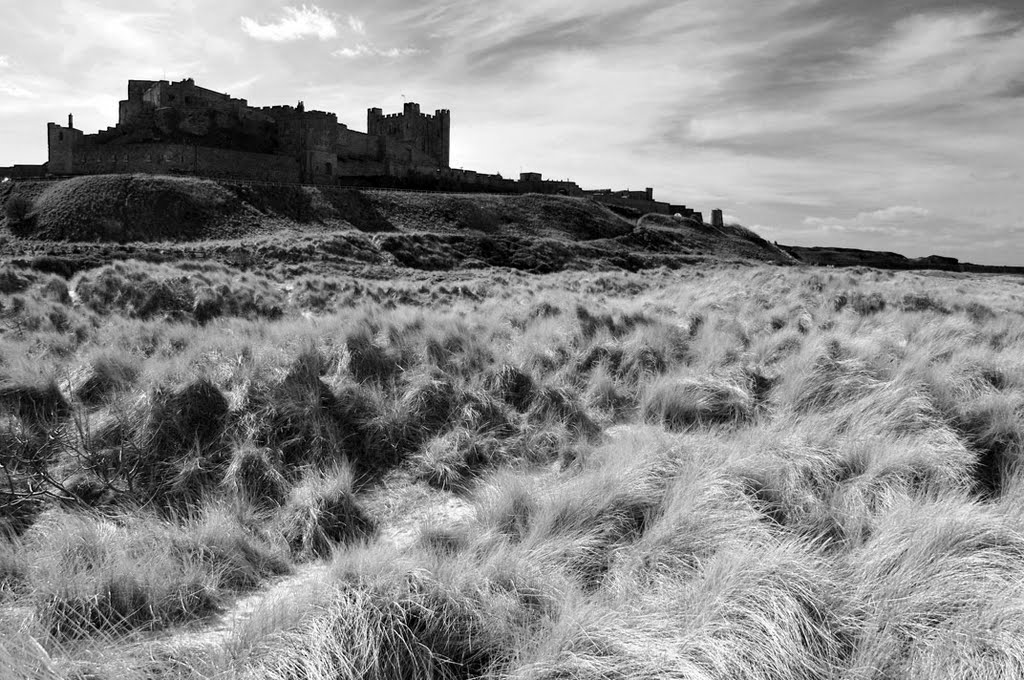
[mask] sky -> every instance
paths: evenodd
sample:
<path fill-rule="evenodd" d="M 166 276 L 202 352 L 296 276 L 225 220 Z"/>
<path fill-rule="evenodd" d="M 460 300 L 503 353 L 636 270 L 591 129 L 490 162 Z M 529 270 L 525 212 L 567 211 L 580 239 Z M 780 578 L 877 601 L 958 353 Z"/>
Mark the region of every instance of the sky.
<path fill-rule="evenodd" d="M 195 79 L 199 85 L 247 99 L 255 106 L 304 102 L 308 108 L 333 111 L 351 128 L 365 131 L 367 107 L 398 113 L 404 101 L 417 101 L 424 111 L 452 110 L 451 166 L 512 176 L 531 170 L 553 179 L 573 179 L 585 188 L 655 188 L 655 197 L 709 212 L 712 208 L 780 243 L 893 250 L 911 256 L 938 254 L 986 264 L 1024 264 L 1024 0 L 332 0 L 293 4 L 257 0 L 37 0 L 28 3 L 0 0 L 0 165 L 46 161 L 45 123 L 75 115 L 75 126 L 90 133 L 114 124 L 129 79 Z"/>

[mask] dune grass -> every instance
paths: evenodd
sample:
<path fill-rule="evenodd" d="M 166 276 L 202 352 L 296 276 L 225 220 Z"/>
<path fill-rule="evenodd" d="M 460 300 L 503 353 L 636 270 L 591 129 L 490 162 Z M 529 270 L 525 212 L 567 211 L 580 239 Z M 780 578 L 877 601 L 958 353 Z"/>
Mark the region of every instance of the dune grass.
<path fill-rule="evenodd" d="M 1024 311 L 1016 278 L 728 266 L 637 274 L 586 272 L 547 275 L 451 273 L 392 281 L 351 278 L 296 289 L 273 273 L 240 275 L 221 265 L 135 265 L 97 269 L 70 281 L 14 268 L 0 269 L 0 650 L 14 677 L 353 678 L 1011 678 L 1024 672 Z"/>

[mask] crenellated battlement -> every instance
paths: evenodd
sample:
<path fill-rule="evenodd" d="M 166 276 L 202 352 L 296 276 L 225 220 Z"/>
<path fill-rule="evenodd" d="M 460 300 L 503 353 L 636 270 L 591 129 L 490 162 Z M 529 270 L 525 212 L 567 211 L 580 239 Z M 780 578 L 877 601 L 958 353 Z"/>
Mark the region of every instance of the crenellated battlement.
<path fill-rule="evenodd" d="M 424 113 L 417 111 L 413 113 L 401 113 L 383 114 L 380 109 L 372 108 L 368 110 L 368 115 L 377 117 L 383 120 L 399 120 L 404 119 L 412 115 L 424 119 L 431 120 L 440 119 L 446 117 L 450 117 L 450 111 L 445 109 L 439 109 L 433 114 Z"/>

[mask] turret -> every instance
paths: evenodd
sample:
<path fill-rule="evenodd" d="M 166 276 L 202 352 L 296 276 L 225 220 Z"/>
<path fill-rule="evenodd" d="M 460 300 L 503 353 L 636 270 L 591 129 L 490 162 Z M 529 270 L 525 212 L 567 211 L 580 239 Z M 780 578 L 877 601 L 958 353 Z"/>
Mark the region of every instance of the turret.
<path fill-rule="evenodd" d="M 380 122 L 384 117 L 382 108 L 373 107 L 375 108 L 369 108 L 367 112 L 367 134 L 378 136 L 383 136 L 383 133 L 380 128 Z"/>
<path fill-rule="evenodd" d="M 83 136 L 82 132 L 73 128 L 71 119 L 69 115 L 69 126 L 65 128 L 56 123 L 51 122 L 47 124 L 48 144 L 48 171 L 54 174 L 72 174 L 74 170 L 74 149 Z"/>
<path fill-rule="evenodd" d="M 446 109 L 440 109 L 435 111 L 435 117 L 439 126 L 438 160 L 442 168 L 450 168 L 450 111 Z"/>

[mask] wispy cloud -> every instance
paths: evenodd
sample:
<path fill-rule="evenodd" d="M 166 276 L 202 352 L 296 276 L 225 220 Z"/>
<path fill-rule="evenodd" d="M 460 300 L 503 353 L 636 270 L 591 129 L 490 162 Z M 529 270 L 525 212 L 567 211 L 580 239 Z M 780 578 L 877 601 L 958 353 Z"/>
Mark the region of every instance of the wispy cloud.
<path fill-rule="evenodd" d="M 348 23 L 351 30 L 355 33 L 361 35 L 366 35 L 366 30 L 365 23 L 360 19 L 354 16 L 350 15 L 348 18 Z"/>
<path fill-rule="evenodd" d="M 288 42 L 310 37 L 326 40 L 337 37 L 338 33 L 334 17 L 326 11 L 315 5 L 299 7 L 285 7 L 277 19 L 267 23 L 261 23 L 257 20 L 246 16 L 241 17 L 242 31 L 254 39 L 275 42 Z"/>
<path fill-rule="evenodd" d="M 419 54 L 424 51 L 416 48 L 408 47 L 401 48 L 395 47 L 382 49 L 370 44 L 361 43 L 354 47 L 347 47 L 336 50 L 331 53 L 334 57 L 346 58 L 351 59 L 365 57 L 374 57 L 395 58 Z"/>
<path fill-rule="evenodd" d="M 931 210 L 916 206 L 893 206 L 887 208 L 866 212 L 862 212 L 850 218 L 824 217 L 805 217 L 803 224 L 814 229 L 826 232 L 846 232 L 856 234 L 909 234 L 922 225 L 922 221 L 931 216 Z"/>
<path fill-rule="evenodd" d="M 0 92 L 15 98 L 24 99 L 34 99 L 39 96 L 35 93 L 26 89 L 11 81 L 0 80 Z"/>
<path fill-rule="evenodd" d="M 10 60 L 8 56 L 0 54 L 0 68 L 6 68 L 10 66 Z"/>
<path fill-rule="evenodd" d="M 62 0 L 59 13 L 53 17 L 53 26 L 47 26 L 43 31 L 52 31 L 61 42 L 60 58 L 63 63 L 73 63 L 77 66 L 92 63 L 91 54 L 100 51 L 111 51 L 124 55 L 136 55 L 154 52 L 154 39 L 178 28 L 169 12 L 154 6 L 115 8 L 106 5 L 100 0 Z M 37 38 L 43 32 L 37 29 Z"/>

